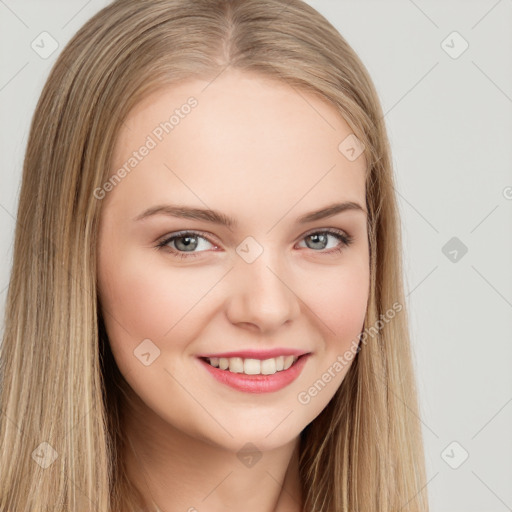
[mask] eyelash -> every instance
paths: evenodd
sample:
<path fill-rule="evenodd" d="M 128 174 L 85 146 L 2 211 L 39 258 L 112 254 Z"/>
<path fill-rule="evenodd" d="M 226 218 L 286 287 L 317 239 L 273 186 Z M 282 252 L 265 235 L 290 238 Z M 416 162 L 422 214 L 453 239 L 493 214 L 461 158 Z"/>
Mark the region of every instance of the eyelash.
<path fill-rule="evenodd" d="M 158 243 L 155 248 L 158 250 L 165 250 L 174 256 L 181 259 L 186 258 L 193 258 L 198 256 L 198 253 L 178 251 L 167 246 L 169 243 L 176 239 L 189 237 L 197 237 L 202 238 L 214 245 L 209 239 L 199 232 L 193 231 L 182 231 L 167 237 Z M 336 255 L 342 252 L 346 248 L 350 246 L 353 241 L 353 237 L 340 230 L 330 229 L 307 232 L 303 237 L 303 239 L 316 234 L 328 234 L 333 236 L 342 242 L 338 247 L 325 251 L 313 251 L 331 255 Z M 200 253 L 205 251 L 198 251 Z"/>

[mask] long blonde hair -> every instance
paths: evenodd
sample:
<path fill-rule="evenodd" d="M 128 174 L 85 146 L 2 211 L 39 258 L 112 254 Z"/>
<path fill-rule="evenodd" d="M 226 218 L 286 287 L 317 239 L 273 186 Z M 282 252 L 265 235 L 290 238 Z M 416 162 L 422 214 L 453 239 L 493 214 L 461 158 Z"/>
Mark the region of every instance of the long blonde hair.
<path fill-rule="evenodd" d="M 124 118 L 140 100 L 161 87 L 194 78 L 212 80 L 228 66 L 273 77 L 299 90 L 325 98 L 341 114 L 365 148 L 371 285 L 364 333 L 372 336 L 363 340 L 343 383 L 321 414 L 301 433 L 300 470 L 304 494 L 304 512 L 424 512 L 428 511 L 422 439 L 402 280 L 400 227 L 388 138 L 378 97 L 365 67 L 347 42 L 322 15 L 301 0 L 116 0 L 89 20 L 65 47 L 49 75 L 33 117 L 24 164 L 15 235 L 13 264 L 6 305 L 5 328 L 1 351 L 0 511 L 135 511 L 137 494 L 128 480 L 121 455 L 123 445 L 122 408 L 126 384 L 110 351 L 97 298 L 96 276 L 97 234 L 102 202 L 93 195 L 109 176 L 113 148 Z M 390 320 L 384 318 L 397 303 L 399 312 Z"/>

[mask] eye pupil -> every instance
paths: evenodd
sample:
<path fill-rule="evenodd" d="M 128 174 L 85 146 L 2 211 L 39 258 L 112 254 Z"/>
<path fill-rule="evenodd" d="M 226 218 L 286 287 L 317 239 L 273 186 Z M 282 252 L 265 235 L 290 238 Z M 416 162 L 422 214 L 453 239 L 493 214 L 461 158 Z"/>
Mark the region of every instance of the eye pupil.
<path fill-rule="evenodd" d="M 179 237 L 176 237 L 175 240 L 176 247 L 181 250 L 183 248 L 178 245 L 183 245 L 185 249 L 190 249 L 191 247 L 193 251 L 197 246 L 197 237 L 189 236 L 183 236 Z M 179 243 L 183 240 L 186 240 L 186 242 L 182 244 Z M 191 242 L 191 240 L 195 240 L 195 242 Z"/>
<path fill-rule="evenodd" d="M 313 247 L 317 249 L 319 249 L 317 248 L 323 249 L 327 241 L 327 236 L 324 234 L 317 233 L 308 236 L 309 239 L 313 239 L 313 244 L 321 243 L 322 247 Z"/>

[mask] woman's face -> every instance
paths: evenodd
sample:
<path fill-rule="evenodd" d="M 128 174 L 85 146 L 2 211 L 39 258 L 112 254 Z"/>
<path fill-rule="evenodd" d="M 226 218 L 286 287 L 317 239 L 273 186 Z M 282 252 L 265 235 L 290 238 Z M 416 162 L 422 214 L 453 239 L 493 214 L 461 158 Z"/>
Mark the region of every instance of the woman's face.
<path fill-rule="evenodd" d="M 365 158 L 347 137 L 353 132 L 332 107 L 316 97 L 255 75 L 233 71 L 225 72 L 212 82 L 192 81 L 164 89 L 146 98 L 128 116 L 116 144 L 110 182 L 94 193 L 103 202 L 99 244 L 99 294 L 108 337 L 118 367 L 143 405 L 140 421 L 156 421 L 170 432 L 177 431 L 212 444 L 236 450 L 249 441 L 262 450 L 289 443 L 325 408 L 346 375 L 357 343 L 364 322 L 369 290 L 369 254 L 365 192 Z M 276 350 L 272 353 L 228 361 L 235 372 L 212 367 L 199 356 Z M 274 356 L 287 350 L 309 353 L 288 370 L 272 373 L 288 361 Z M 359 205 L 330 215 L 312 214 L 345 201 Z M 233 219 L 230 227 L 220 220 Z M 243 367 L 250 375 L 238 373 Z"/>

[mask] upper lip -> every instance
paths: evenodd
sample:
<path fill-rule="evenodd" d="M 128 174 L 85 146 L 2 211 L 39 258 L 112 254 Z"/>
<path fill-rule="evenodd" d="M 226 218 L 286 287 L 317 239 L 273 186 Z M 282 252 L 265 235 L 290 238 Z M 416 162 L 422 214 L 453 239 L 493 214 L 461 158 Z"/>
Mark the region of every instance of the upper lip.
<path fill-rule="evenodd" d="M 282 355 L 285 356 L 292 355 L 298 357 L 309 353 L 308 351 L 299 349 L 281 348 L 277 348 L 269 350 L 247 350 L 218 353 L 202 354 L 197 356 L 201 358 L 228 358 L 239 357 L 245 359 L 250 358 L 263 360 L 277 357 Z"/>

